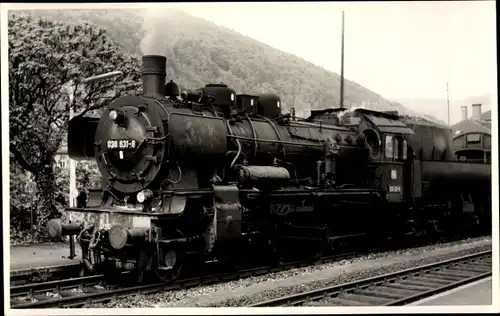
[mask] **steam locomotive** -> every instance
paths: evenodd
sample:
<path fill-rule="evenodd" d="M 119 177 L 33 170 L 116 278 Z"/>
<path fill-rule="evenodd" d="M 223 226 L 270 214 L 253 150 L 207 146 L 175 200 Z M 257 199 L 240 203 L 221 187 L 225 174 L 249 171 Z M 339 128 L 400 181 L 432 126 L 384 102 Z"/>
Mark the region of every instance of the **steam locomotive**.
<path fill-rule="evenodd" d="M 450 129 L 421 120 L 392 113 L 358 109 L 351 111 L 341 108 L 312 111 L 310 118 L 300 119 L 281 111 L 281 98 L 274 94 L 249 95 L 241 94 L 223 84 L 209 84 L 197 90 L 180 90 L 173 81 L 166 83 L 166 56 L 143 56 L 143 96 L 122 96 L 114 101 L 100 118 L 76 117 L 70 121 L 68 129 L 68 149 L 70 157 L 77 160 L 95 159 L 103 176 L 103 187 L 97 191 L 81 187 L 75 197 L 76 207 L 67 208 L 68 222 L 53 218 L 47 225 L 48 235 L 55 240 L 70 235 L 70 251 L 74 257 L 75 237 L 82 250 L 83 261 L 89 271 L 107 267 L 137 271 L 139 278 L 151 272 L 166 283 L 178 277 L 183 265 L 191 260 L 226 259 L 244 251 L 249 244 L 276 252 L 285 247 L 299 243 L 315 245 L 326 251 L 334 249 L 340 240 L 357 236 L 401 236 L 412 234 L 449 232 L 458 228 L 457 223 L 466 220 L 476 225 L 490 226 L 491 176 L 490 165 L 453 161 Z"/>

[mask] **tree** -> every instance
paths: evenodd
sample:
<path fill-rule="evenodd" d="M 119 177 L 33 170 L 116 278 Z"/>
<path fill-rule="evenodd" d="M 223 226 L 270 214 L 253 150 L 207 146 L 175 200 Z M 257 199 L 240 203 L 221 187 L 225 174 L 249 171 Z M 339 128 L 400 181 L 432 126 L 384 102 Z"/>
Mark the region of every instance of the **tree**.
<path fill-rule="evenodd" d="M 28 14 L 11 14 L 8 21 L 9 47 L 9 79 L 10 151 L 16 163 L 24 169 L 32 173 L 36 184 L 39 205 L 37 207 L 44 215 L 39 222 L 57 213 L 57 203 L 63 203 L 64 197 L 61 190 L 57 188 L 53 169 L 54 155 L 66 133 L 70 108 L 78 115 L 84 115 L 89 111 L 101 109 L 120 96 L 126 94 L 136 94 L 140 89 L 140 63 L 136 57 L 127 55 L 113 40 L 108 37 L 104 29 L 86 22 L 76 24 L 51 20 L 43 17 L 35 18 Z M 123 71 L 121 76 L 84 85 L 80 79 L 115 70 Z M 70 80 L 74 82 L 75 96 L 74 102 L 69 102 L 68 95 L 61 89 Z"/>

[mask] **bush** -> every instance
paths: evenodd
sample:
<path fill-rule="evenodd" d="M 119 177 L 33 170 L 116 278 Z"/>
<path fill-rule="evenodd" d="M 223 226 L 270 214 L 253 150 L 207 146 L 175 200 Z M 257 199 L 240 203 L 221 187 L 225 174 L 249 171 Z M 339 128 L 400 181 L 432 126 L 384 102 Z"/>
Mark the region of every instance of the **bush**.
<path fill-rule="evenodd" d="M 11 162 L 10 201 L 10 224 L 11 244 L 17 244 L 49 241 L 45 231 L 46 219 L 42 220 L 47 214 L 41 207 L 33 176 L 15 164 Z M 77 187 L 94 188 L 100 188 L 101 184 L 101 176 L 96 165 L 95 161 L 76 162 L 76 173 Z M 57 200 L 57 209 L 61 216 L 64 217 L 64 208 L 69 206 L 69 169 L 56 166 L 54 169 L 55 175 L 55 184 Z"/>

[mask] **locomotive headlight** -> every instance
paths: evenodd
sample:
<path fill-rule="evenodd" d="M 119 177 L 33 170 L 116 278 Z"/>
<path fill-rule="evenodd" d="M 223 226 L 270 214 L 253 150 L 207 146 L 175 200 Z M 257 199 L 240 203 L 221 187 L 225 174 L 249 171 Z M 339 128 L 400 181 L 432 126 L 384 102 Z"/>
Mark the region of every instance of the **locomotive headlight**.
<path fill-rule="evenodd" d="M 136 197 L 137 201 L 142 204 L 151 199 L 152 199 L 153 195 L 153 193 L 151 190 L 147 189 L 139 192 Z"/>
<path fill-rule="evenodd" d="M 118 118 L 118 112 L 114 110 L 113 110 L 109 112 L 109 118 L 114 121 Z"/>
<path fill-rule="evenodd" d="M 125 116 L 123 112 L 119 110 L 111 110 L 109 113 L 109 118 L 115 122 L 113 123 L 119 124 L 123 124 L 125 119 Z"/>

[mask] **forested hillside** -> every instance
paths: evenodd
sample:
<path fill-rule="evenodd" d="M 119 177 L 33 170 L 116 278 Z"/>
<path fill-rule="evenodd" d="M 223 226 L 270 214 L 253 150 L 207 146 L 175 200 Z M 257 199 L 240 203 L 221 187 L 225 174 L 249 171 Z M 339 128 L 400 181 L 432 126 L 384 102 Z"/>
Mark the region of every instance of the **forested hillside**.
<path fill-rule="evenodd" d="M 146 11 L 125 9 L 101 10 L 31 10 L 30 13 L 37 16 L 47 16 L 55 19 L 71 21 L 84 20 L 97 24 L 107 29 L 109 34 L 129 52 L 138 55 L 153 53 L 167 55 L 167 77 L 175 81 L 183 88 L 197 88 L 207 83 L 223 82 L 242 93 L 275 92 L 282 96 L 285 108 L 295 106 L 298 115 L 307 115 L 310 109 L 337 106 L 339 98 L 339 76 L 307 61 L 264 44 L 233 31 L 176 10 L 170 10 L 159 18 L 147 16 Z M 396 110 L 410 114 L 415 114 L 399 104 L 385 100 L 379 95 L 352 81 L 345 81 L 345 105 L 360 106 L 380 110 Z"/>

